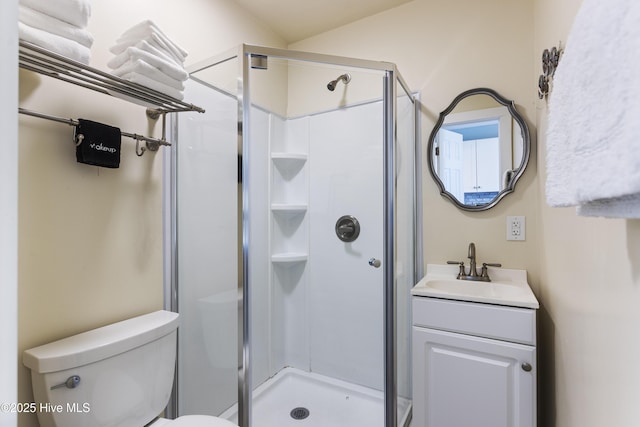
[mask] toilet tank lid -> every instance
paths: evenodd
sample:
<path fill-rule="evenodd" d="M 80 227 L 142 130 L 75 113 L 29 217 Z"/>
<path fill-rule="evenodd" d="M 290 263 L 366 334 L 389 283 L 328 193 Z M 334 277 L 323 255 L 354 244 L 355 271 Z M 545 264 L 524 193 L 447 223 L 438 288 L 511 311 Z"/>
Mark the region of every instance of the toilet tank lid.
<path fill-rule="evenodd" d="M 114 356 L 158 339 L 176 330 L 179 322 L 178 313 L 161 310 L 108 325 L 24 351 L 23 356 L 23 364 L 35 372 L 42 373 L 55 372 L 78 367 Z"/>

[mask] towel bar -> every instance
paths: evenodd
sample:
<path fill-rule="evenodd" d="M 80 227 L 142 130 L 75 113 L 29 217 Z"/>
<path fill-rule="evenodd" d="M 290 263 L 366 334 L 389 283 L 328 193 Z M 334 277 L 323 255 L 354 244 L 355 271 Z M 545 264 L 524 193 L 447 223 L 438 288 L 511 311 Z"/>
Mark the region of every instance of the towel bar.
<path fill-rule="evenodd" d="M 182 112 L 195 111 L 201 113 L 206 112 L 202 108 L 176 99 L 141 85 L 127 81 L 116 76 L 57 54 L 20 39 L 19 44 L 19 64 L 20 68 L 31 71 L 107 95 L 129 100 L 134 99 L 149 107 L 149 114 L 152 115 L 164 112 Z"/>
<path fill-rule="evenodd" d="M 139 141 L 144 141 L 146 144 L 146 149 L 153 151 L 157 151 L 160 146 L 171 146 L 171 143 L 163 139 L 152 138 L 137 134 L 121 131 L 121 135 L 136 140 L 136 153 L 139 157 L 145 152 L 145 147 L 139 148 Z M 21 114 L 27 115 L 43 119 L 66 124 L 72 126 L 78 126 L 79 122 L 76 120 L 62 118 L 29 110 L 22 108 L 18 108 L 18 112 Z M 74 143 L 79 144 L 81 142 L 74 141 Z M 163 127 L 163 134 L 164 132 L 164 125 Z"/>

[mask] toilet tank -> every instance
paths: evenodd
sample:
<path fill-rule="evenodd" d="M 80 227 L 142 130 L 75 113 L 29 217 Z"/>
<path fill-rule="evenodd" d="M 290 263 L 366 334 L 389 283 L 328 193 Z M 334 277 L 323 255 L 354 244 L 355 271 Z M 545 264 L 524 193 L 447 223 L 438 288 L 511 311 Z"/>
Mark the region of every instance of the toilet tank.
<path fill-rule="evenodd" d="M 140 427 L 148 423 L 161 413 L 168 403 L 173 383 L 175 364 L 178 314 L 161 310 L 89 331 L 25 351 L 23 355 L 23 364 L 30 368 L 36 410 L 41 427 L 99 427 L 103 426 Z"/>

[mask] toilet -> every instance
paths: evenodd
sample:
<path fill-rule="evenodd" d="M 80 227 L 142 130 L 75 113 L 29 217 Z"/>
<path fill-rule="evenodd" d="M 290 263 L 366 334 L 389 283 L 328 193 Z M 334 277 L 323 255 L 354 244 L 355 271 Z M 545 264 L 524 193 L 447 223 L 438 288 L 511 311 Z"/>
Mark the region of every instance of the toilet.
<path fill-rule="evenodd" d="M 187 415 L 171 420 L 159 417 L 169 401 L 174 379 L 177 331 L 180 316 L 176 313 L 162 310 L 122 321 L 27 350 L 23 353 L 23 364 L 30 369 L 37 415 L 41 427 L 117 426 L 122 427 L 238 427 L 226 419 L 205 415 Z"/>

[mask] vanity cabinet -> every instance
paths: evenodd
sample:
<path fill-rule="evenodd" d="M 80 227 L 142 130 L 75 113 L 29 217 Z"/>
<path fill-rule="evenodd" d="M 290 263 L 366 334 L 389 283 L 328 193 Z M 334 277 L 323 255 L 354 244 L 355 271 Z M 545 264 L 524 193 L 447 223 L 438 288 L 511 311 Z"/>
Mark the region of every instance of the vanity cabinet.
<path fill-rule="evenodd" d="M 413 427 L 536 427 L 536 338 L 535 324 L 536 313 L 535 309 L 417 296 L 413 296 Z"/>

